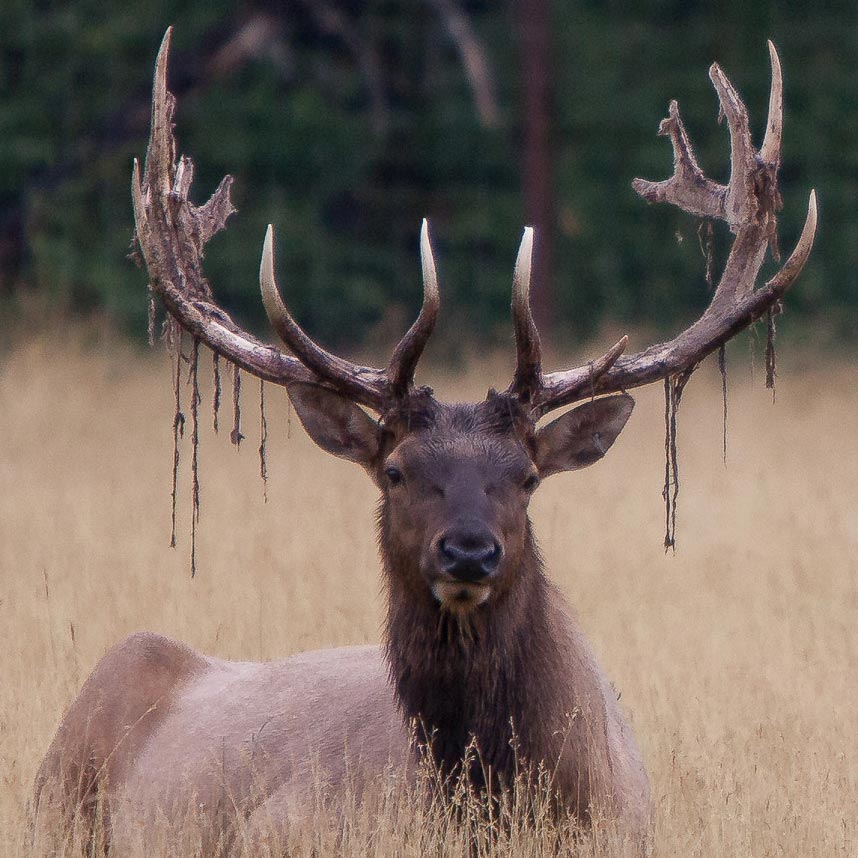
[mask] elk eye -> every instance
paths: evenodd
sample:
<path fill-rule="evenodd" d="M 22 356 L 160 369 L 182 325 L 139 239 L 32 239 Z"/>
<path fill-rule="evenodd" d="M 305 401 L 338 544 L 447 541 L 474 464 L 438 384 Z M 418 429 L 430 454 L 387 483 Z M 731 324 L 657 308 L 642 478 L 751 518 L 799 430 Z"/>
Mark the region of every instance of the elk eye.
<path fill-rule="evenodd" d="M 401 484 L 403 480 L 403 476 L 400 470 L 394 466 L 388 466 L 385 471 L 386 476 L 391 487 L 392 486 L 397 486 Z"/>
<path fill-rule="evenodd" d="M 537 474 L 533 473 L 524 481 L 523 485 L 523 489 L 528 492 L 532 492 L 536 489 L 540 482 L 540 478 Z"/>

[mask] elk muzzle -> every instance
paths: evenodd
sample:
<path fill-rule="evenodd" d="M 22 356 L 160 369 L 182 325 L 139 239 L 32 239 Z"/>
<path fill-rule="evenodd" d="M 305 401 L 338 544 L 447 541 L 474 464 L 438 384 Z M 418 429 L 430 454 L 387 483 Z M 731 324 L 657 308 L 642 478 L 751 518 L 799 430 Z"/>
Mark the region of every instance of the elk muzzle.
<path fill-rule="evenodd" d="M 502 548 L 494 537 L 489 532 L 477 533 L 464 531 L 447 533 L 437 541 L 437 563 L 440 570 L 454 580 L 466 583 L 479 583 L 493 575 L 497 569 L 502 555 Z"/>
<path fill-rule="evenodd" d="M 444 531 L 433 540 L 431 586 L 432 592 L 443 608 L 457 612 L 466 612 L 486 602 L 492 593 L 491 583 L 498 571 L 503 555 L 503 548 L 493 534 L 486 527 L 474 528 L 455 528 Z"/>

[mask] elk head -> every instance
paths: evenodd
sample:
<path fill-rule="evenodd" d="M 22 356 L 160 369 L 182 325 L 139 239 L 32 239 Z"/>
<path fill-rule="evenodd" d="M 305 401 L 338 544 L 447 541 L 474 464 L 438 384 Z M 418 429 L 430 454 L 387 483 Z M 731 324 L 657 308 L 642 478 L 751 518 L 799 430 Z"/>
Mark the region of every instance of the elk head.
<path fill-rule="evenodd" d="M 529 291 L 533 230 L 525 229 L 514 272 L 512 308 L 518 361 L 510 387 L 474 405 L 448 405 L 435 400 L 430 389 L 414 385 L 414 371 L 437 318 L 439 303 L 437 275 L 426 222 L 420 236 L 425 298 L 419 315 L 383 369 L 356 365 L 324 350 L 301 329 L 282 302 L 275 280 L 272 228 L 265 237 L 260 275 L 263 301 L 272 325 L 293 354 L 263 344 L 236 326 L 214 300 L 201 266 L 204 245 L 232 213 L 228 176 L 205 206 L 195 207 L 188 200 L 194 165 L 184 156 L 176 160 L 172 126 L 174 103 L 165 83 L 170 30 L 157 57 L 151 129 L 144 176 L 135 160 L 132 190 L 138 241 L 155 291 L 174 320 L 194 338 L 258 378 L 285 386 L 307 432 L 322 449 L 363 466 L 382 490 L 382 542 L 386 552 L 399 558 L 405 586 L 418 598 L 431 599 L 453 612 L 467 612 L 502 595 L 514 582 L 518 562 L 529 537 L 527 505 L 541 478 L 589 465 L 603 456 L 628 420 L 634 402 L 624 391 L 658 380 L 688 375 L 706 356 L 776 306 L 809 257 L 816 226 L 816 202 L 812 192 L 806 222 L 795 250 L 782 268 L 761 287 L 755 283 L 768 246 L 775 239 L 782 123 L 782 87 L 779 61 L 771 42 L 772 86 L 766 136 L 759 151 L 751 145 L 746 108 L 717 63 L 710 71 L 731 135 L 731 178 L 725 187 L 706 179 L 696 162 L 674 100 L 659 132 L 673 141 L 675 172 L 671 179 L 656 183 L 635 179 L 634 188 L 649 201 L 669 201 L 694 214 L 727 221 L 736 238 L 709 307 L 698 320 L 673 339 L 625 357 L 626 336 L 599 357 L 572 369 L 543 373 L 539 335 L 530 312 Z M 588 401 L 541 428 L 536 424 L 548 411 L 583 400 Z"/>
<path fill-rule="evenodd" d="M 430 390 L 413 386 L 413 367 L 432 330 L 438 306 L 437 276 L 426 221 L 420 233 L 424 280 L 424 304 L 417 322 L 397 347 L 378 398 L 379 420 L 373 419 L 345 392 L 316 384 L 288 383 L 288 393 L 306 431 L 323 450 L 363 465 L 382 492 L 380 523 L 382 546 L 391 571 L 412 598 L 434 599 L 442 608 L 463 614 L 504 593 L 514 584 L 529 537 L 527 504 L 542 479 L 555 473 L 584 467 L 600 459 L 618 436 L 635 404 L 629 395 L 605 397 L 581 405 L 539 430 L 529 402 L 541 389 L 528 367 L 540 364 L 528 300 L 533 231 L 526 229 L 515 272 L 515 310 L 519 340 L 519 369 L 510 388 L 502 394 L 491 390 L 483 403 L 447 405 L 435 399 Z M 274 327 L 291 346 L 302 350 L 306 359 L 320 354 L 295 324 L 282 302 L 274 279 L 270 232 L 263 253 L 261 282 L 264 303 Z M 605 370 L 622 352 L 625 338 L 594 366 L 594 375 Z M 360 368 L 339 365 L 351 380 Z"/>

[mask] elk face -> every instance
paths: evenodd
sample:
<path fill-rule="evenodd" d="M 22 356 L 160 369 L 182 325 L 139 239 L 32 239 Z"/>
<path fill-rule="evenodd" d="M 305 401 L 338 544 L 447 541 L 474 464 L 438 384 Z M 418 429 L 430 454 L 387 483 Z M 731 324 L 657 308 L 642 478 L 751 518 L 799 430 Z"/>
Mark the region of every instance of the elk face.
<path fill-rule="evenodd" d="M 525 441 L 512 432 L 484 426 L 482 406 L 454 406 L 441 408 L 433 426 L 406 435 L 381 461 L 379 479 L 384 495 L 383 523 L 386 541 L 397 558 L 409 558 L 409 562 L 395 564 L 400 574 L 412 576 L 414 585 L 429 592 L 441 607 L 456 612 L 468 612 L 507 589 L 516 570 L 525 539 L 528 502 L 540 479 Z"/>
<path fill-rule="evenodd" d="M 583 404 L 539 430 L 516 398 L 492 393 L 484 402 L 473 405 L 445 405 L 424 394 L 378 423 L 346 398 L 313 385 L 292 385 L 289 389 L 294 406 L 308 433 L 324 450 L 364 465 L 383 493 L 381 518 L 382 542 L 389 569 L 411 593 L 431 597 L 442 609 L 464 615 L 504 596 L 515 584 L 529 536 L 528 502 L 542 479 L 558 471 L 574 470 L 598 461 L 612 444 L 632 412 L 633 400 L 628 396 L 615 396 Z"/>

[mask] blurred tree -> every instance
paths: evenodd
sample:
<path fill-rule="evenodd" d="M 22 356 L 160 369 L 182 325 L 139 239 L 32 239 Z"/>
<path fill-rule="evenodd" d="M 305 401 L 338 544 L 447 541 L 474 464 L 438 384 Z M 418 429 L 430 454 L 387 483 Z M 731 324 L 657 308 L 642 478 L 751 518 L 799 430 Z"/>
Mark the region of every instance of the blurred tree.
<path fill-rule="evenodd" d="M 200 195 L 231 171 L 240 214 L 212 247 L 206 264 L 218 292 L 239 316 L 262 327 L 255 272 L 265 223 L 278 225 L 281 281 L 298 316 L 322 341 L 353 340 L 405 323 L 419 302 L 418 226 L 428 213 L 439 252 L 451 350 L 475 335 L 507 338 L 510 274 L 522 223 L 535 219 L 544 229 L 543 314 L 561 336 L 586 336 L 606 319 L 669 329 L 708 298 L 695 224 L 665 207 L 647 208 L 629 189 L 633 175 L 655 178 L 670 172 L 670 146 L 654 134 L 670 98 L 677 97 L 706 170 L 723 175 L 729 161 L 726 132 L 715 125 L 717 102 L 706 77 L 706 65 L 717 57 L 749 102 L 754 133 L 762 131 L 769 85 L 765 38 L 779 45 L 786 75 L 787 117 L 782 238 L 788 246 L 798 232 L 809 187 L 820 189 L 821 225 L 817 251 L 789 305 L 791 312 L 853 330 L 858 310 L 858 165 L 852 138 L 858 119 L 858 7 L 846 0 L 813 5 L 768 1 L 750 6 L 731 0 L 710 4 L 669 0 L 642 3 L 457 0 L 246 0 L 239 5 L 221 0 L 139 0 L 133 7 L 108 9 L 92 0 L 7 0 L 0 9 L 0 294 L 8 304 L 25 291 L 43 296 L 62 311 L 102 310 L 140 332 L 145 314 L 144 279 L 124 259 L 132 229 L 128 187 L 131 157 L 144 153 L 153 58 L 166 25 L 176 25 L 170 84 L 179 97 L 178 128 L 182 148 L 198 162 Z"/>
<path fill-rule="evenodd" d="M 518 4 L 519 51 L 523 94 L 521 111 L 523 127 L 522 177 L 525 219 L 537 229 L 531 284 L 531 303 L 535 321 L 543 333 L 549 332 L 556 320 L 556 304 L 553 263 L 555 220 L 554 180 L 550 133 L 550 113 L 552 65 L 549 0 L 521 0 Z"/>

